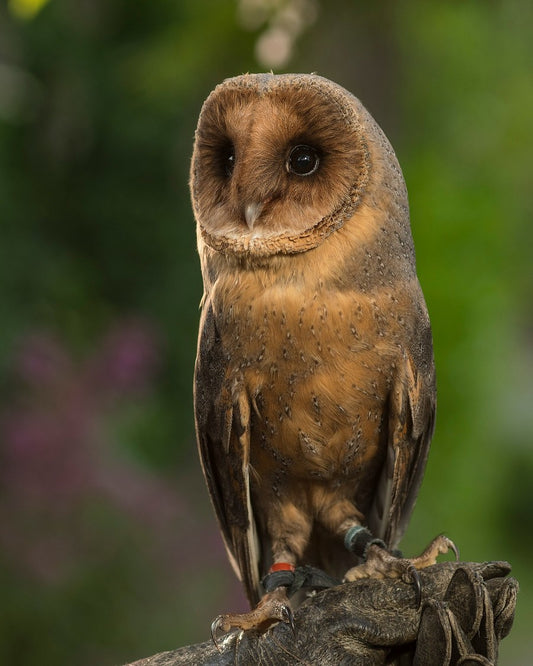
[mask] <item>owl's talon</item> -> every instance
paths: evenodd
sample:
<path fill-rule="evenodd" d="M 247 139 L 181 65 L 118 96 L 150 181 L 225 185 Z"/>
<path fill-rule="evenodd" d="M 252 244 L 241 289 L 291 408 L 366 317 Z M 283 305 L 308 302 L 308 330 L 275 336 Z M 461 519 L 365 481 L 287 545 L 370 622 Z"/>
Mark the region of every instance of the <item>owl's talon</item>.
<path fill-rule="evenodd" d="M 239 628 L 239 625 L 232 622 L 232 618 L 238 616 L 224 615 L 218 615 L 211 624 L 211 636 L 213 643 L 220 654 L 223 651 L 218 638 L 222 637 L 225 641 L 232 629 Z"/>
<path fill-rule="evenodd" d="M 283 617 L 282 621 L 290 625 L 290 627 L 294 636 L 296 635 L 296 633 L 293 613 L 290 607 L 285 605 L 281 609 L 281 613 Z"/>
<path fill-rule="evenodd" d="M 455 561 L 459 562 L 460 558 L 459 550 L 457 547 L 454 542 L 447 537 L 443 536 L 446 541 L 449 549 L 454 553 L 455 557 Z"/>
<path fill-rule="evenodd" d="M 439 555 L 444 554 L 451 550 L 455 556 L 455 560 L 459 562 L 459 550 L 453 541 L 443 534 L 442 534 L 433 539 L 431 542 L 421 555 L 411 560 L 417 569 L 420 569 L 435 564 Z"/>
<path fill-rule="evenodd" d="M 218 642 L 218 638 L 217 635 L 219 630 L 226 631 L 223 627 L 224 627 L 224 615 L 218 615 L 213 621 L 211 625 L 211 634 L 212 640 L 217 650 L 220 652 L 222 651 L 220 646 Z"/>
<path fill-rule="evenodd" d="M 421 607 L 422 596 L 422 586 L 420 576 L 416 568 L 413 564 L 410 564 L 407 569 L 410 580 L 414 587 L 415 591 L 415 596 L 417 610 Z"/>
<path fill-rule="evenodd" d="M 225 614 L 217 616 L 211 624 L 211 636 L 214 644 L 219 652 L 221 651 L 219 638 L 222 632 L 227 634 L 233 629 L 239 629 L 243 631 L 254 630 L 260 633 L 264 632 L 277 622 L 283 622 L 289 625 L 295 634 L 295 626 L 293 614 L 287 596 L 286 587 L 281 586 L 265 594 L 255 608 L 246 613 Z"/>
<path fill-rule="evenodd" d="M 438 535 L 429 545 L 420 556 L 413 558 L 398 557 L 384 548 L 374 544 L 368 546 L 365 562 L 347 571 L 344 580 L 351 581 L 366 577 L 385 578 L 400 578 L 405 582 L 414 585 L 417 609 L 421 607 L 422 595 L 422 588 L 419 570 L 435 564 L 439 555 L 452 550 L 457 561 L 459 557 L 459 552 L 453 541 L 444 535 Z"/>

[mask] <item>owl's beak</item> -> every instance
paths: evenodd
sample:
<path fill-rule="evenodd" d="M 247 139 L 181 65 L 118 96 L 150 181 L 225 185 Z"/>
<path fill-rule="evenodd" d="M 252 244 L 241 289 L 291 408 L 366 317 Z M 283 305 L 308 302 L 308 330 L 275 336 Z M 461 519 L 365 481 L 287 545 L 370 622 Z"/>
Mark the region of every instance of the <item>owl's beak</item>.
<path fill-rule="evenodd" d="M 251 231 L 257 219 L 260 215 L 263 209 L 264 205 L 263 203 L 250 203 L 245 206 L 244 212 L 246 223 Z"/>

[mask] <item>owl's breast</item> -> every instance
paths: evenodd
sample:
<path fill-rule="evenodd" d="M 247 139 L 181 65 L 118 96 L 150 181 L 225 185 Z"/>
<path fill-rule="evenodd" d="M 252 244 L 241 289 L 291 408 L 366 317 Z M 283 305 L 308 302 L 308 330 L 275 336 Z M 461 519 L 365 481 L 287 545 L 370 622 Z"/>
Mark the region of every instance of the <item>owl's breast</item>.
<path fill-rule="evenodd" d="M 315 293 L 307 300 L 296 290 L 286 289 L 282 292 L 266 290 L 253 299 L 242 300 L 236 295 L 226 306 L 218 308 L 218 321 L 227 362 L 226 386 L 236 401 L 239 394 L 245 393 L 251 405 L 251 463 L 267 476 L 278 477 L 282 468 L 302 477 L 333 481 L 343 478 L 369 477 L 369 467 L 378 468 L 383 460 L 387 432 L 386 407 L 395 372 L 396 360 L 402 349 L 400 332 L 387 317 L 385 310 L 375 298 L 358 297 L 353 293 Z"/>

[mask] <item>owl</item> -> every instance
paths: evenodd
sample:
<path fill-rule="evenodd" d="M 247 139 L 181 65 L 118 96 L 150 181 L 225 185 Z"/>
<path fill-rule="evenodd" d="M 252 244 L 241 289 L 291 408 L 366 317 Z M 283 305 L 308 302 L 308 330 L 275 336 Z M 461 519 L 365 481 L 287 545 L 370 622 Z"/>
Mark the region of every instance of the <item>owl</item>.
<path fill-rule="evenodd" d="M 386 137 L 358 99 L 337 84 L 314 74 L 248 74 L 223 81 L 207 98 L 200 113 L 192 159 L 190 183 L 204 287 L 194 389 L 197 438 L 202 467 L 229 557 L 254 609 L 248 613 L 218 616 L 214 629 L 263 627 L 276 620 L 291 621 L 287 590 L 296 567 L 310 564 L 336 577 L 397 576 L 429 564 L 450 545 L 445 537 L 436 539 L 419 559 L 403 560 L 391 555 L 408 523 L 422 479 L 434 426 L 436 394 L 430 322 L 417 276 L 406 189 L 396 156 Z"/>

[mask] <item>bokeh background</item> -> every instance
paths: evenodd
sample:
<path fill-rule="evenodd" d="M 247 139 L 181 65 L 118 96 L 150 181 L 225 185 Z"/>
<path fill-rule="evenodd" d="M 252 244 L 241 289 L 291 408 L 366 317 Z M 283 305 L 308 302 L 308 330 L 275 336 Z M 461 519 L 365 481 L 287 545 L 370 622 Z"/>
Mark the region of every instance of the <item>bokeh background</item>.
<path fill-rule="evenodd" d="M 508 559 L 522 587 L 514 630 L 502 645 L 501 664 L 531 664 L 533 509 L 533 182 L 533 4 L 528 0 L 397 1 L 317 0 L 7 0 L 0 8 L 0 662 L 12 666 L 75 664 L 88 666 L 116 664 L 208 638 L 210 620 L 220 611 L 245 608 L 243 595 L 227 564 L 199 471 L 193 432 L 192 381 L 201 283 L 187 182 L 194 129 L 202 101 L 219 80 L 247 71 L 315 71 L 340 83 L 360 97 L 393 142 L 408 184 L 419 272 L 432 319 L 439 389 L 437 427 L 428 470 L 403 550 L 414 555 L 439 531 L 455 539 L 465 560 Z"/>

